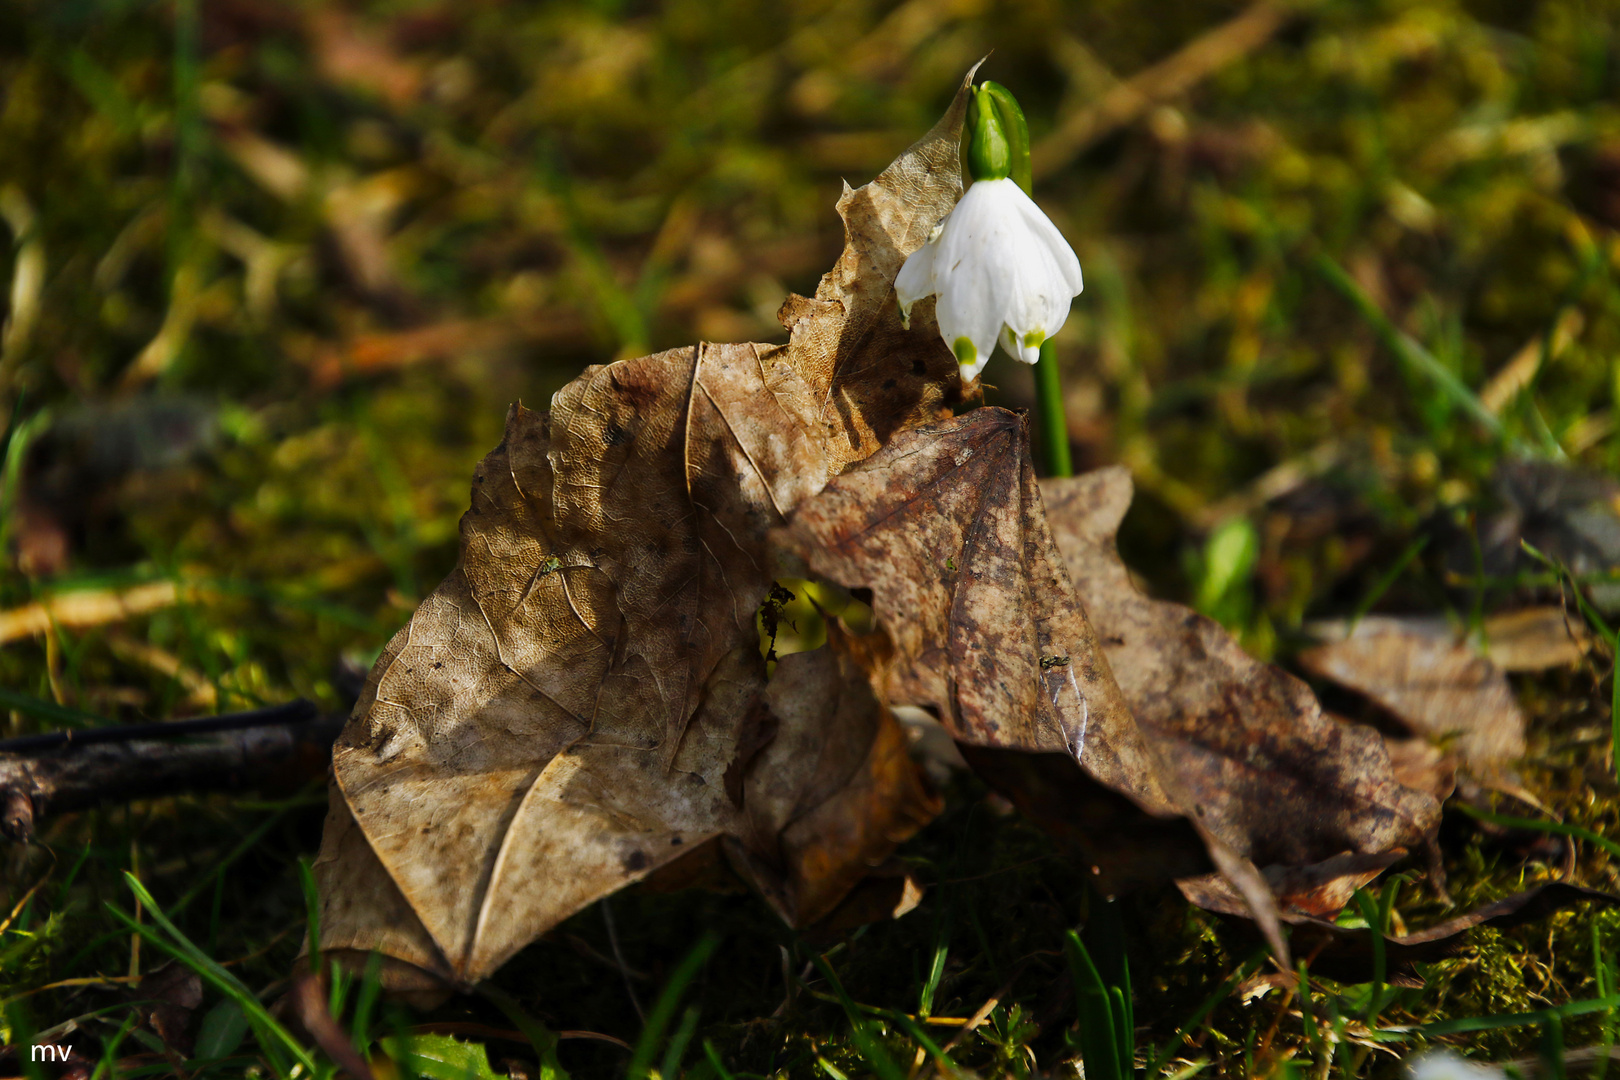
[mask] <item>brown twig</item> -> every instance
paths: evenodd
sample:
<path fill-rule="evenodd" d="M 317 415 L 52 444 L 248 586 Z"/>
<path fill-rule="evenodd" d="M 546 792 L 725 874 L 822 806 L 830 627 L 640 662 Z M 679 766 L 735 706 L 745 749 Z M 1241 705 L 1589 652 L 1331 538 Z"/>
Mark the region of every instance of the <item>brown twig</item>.
<path fill-rule="evenodd" d="M 184 790 L 292 789 L 327 769 L 332 743 L 342 725 L 342 716 L 320 716 L 308 701 L 263 710 L 154 725 L 112 726 L 0 741 L 0 835 L 19 843 L 29 843 L 45 813 L 77 810 L 99 803 L 168 795 Z"/>
<path fill-rule="evenodd" d="M 1565 1071 L 1586 1071 L 1620 1056 L 1620 1047 L 1598 1045 L 1567 1051 L 1562 1055 L 1561 1064 Z M 1511 1076 L 1515 1070 L 1519 1075 L 1535 1080 L 1536 1077 L 1555 1075 L 1544 1058 L 1538 1057 L 1519 1059 L 1503 1063 L 1498 1067 Z"/>
<path fill-rule="evenodd" d="M 1157 103 L 1179 96 L 1228 65 L 1239 60 L 1269 40 L 1298 13 L 1295 6 L 1270 0 L 1261 0 L 1227 22 L 1203 34 L 1166 59 L 1147 68 L 1115 86 L 1097 104 L 1070 115 L 1032 150 L 1032 171 L 1037 179 L 1062 169 L 1093 143 L 1144 115 Z"/>
<path fill-rule="evenodd" d="M 135 585 L 127 590 L 87 589 L 64 592 L 17 608 L 0 612 L 0 644 L 49 634 L 54 626 L 69 629 L 86 629 L 121 621 L 173 606 L 193 591 L 168 580 Z"/>
<path fill-rule="evenodd" d="M 290 992 L 291 1004 L 298 1020 L 320 1048 L 346 1073 L 355 1080 L 374 1080 L 375 1075 L 369 1063 L 328 1009 L 328 988 L 324 979 L 305 971 L 295 978 Z"/>

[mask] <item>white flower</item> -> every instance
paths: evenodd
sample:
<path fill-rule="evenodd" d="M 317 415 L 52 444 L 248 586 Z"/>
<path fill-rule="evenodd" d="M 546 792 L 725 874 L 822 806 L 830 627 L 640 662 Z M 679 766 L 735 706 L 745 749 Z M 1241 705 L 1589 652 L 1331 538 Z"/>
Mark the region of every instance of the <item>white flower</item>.
<path fill-rule="evenodd" d="M 1008 353 L 1031 365 L 1037 362 L 1041 342 L 1057 333 L 1066 320 L 1072 299 L 1082 291 L 1081 268 L 1076 254 L 1057 229 L 1015 181 L 1009 178 L 975 181 L 927 242 L 906 260 L 894 284 L 904 324 L 909 328 L 910 307 L 925 296 L 937 295 L 936 317 L 944 340 L 958 357 L 964 383 L 978 376 L 999 339 Z"/>
<path fill-rule="evenodd" d="M 1429 1051 L 1406 1062 L 1408 1077 L 1412 1080 L 1505 1080 L 1506 1072 L 1501 1067 L 1471 1062 L 1449 1050 L 1441 1049 Z"/>

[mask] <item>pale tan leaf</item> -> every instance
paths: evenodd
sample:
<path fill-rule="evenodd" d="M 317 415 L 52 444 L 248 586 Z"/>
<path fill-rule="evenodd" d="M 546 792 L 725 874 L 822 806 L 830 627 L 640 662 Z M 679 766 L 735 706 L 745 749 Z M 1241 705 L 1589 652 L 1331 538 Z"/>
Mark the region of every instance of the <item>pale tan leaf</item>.
<path fill-rule="evenodd" d="M 722 836 L 728 857 L 792 923 L 817 920 L 937 809 L 906 753 L 905 736 L 838 635 L 825 650 L 784 659 L 767 682 L 754 617 L 771 584 L 764 534 L 841 469 L 897 430 L 943 414 L 962 392 L 954 360 L 927 323 L 903 332 L 892 299 L 892 274 L 961 193 L 956 154 L 967 83 L 944 121 L 873 182 L 840 200 L 849 247 L 813 300 L 791 299 L 784 309 L 801 313 L 788 346 L 704 345 L 589 369 L 555 396 L 548 415 L 513 407 L 504 442 L 477 467 L 458 565 L 383 652 L 334 755 L 334 778 L 359 832 L 334 818 L 319 865 L 323 894 L 354 892 L 377 897 L 335 919 L 323 947 L 379 948 L 431 976 L 470 985 L 572 912 Z M 422 935 L 390 925 L 404 905 L 420 923 Z"/>
<path fill-rule="evenodd" d="M 1452 751 L 1464 767 L 1478 773 L 1492 773 L 1525 753 L 1525 718 L 1503 672 L 1440 619 L 1414 619 L 1374 615 L 1361 620 L 1347 637 L 1302 652 L 1299 662 L 1311 672 L 1360 693 L 1381 706 L 1412 731 Z"/>

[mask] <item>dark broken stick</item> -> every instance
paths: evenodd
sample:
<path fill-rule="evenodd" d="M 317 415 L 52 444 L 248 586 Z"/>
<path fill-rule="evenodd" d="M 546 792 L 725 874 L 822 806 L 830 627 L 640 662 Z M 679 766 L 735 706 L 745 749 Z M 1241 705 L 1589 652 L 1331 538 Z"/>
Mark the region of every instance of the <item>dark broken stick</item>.
<path fill-rule="evenodd" d="M 330 761 L 331 744 L 344 723 L 341 716 L 321 716 L 313 704 L 303 700 L 256 711 L 156 724 L 103 727 L 0 740 L 0 834 L 17 843 L 28 843 L 46 813 L 73 811 L 100 803 L 170 795 L 183 791 L 269 788 L 283 791 L 324 773 Z"/>

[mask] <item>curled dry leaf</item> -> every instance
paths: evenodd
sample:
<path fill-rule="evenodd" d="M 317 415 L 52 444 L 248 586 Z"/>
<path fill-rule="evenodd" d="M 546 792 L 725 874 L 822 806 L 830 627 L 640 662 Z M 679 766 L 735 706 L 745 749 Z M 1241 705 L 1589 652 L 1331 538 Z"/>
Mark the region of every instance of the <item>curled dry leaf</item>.
<path fill-rule="evenodd" d="M 589 369 L 555 396 L 549 415 L 513 407 L 504 442 L 477 467 L 458 565 L 383 652 L 334 752 L 334 804 L 318 866 L 324 906 L 321 948 L 338 952 L 377 949 L 394 959 L 393 986 L 470 985 L 569 914 L 720 836 L 734 864 L 790 922 L 814 922 L 936 810 L 905 753 L 905 737 L 840 636 L 825 649 L 783 660 L 769 682 L 758 650 L 754 614 L 770 588 L 764 533 L 851 461 L 870 453 L 895 432 L 946 413 L 962 393 L 956 363 L 927 323 L 904 333 L 889 288 L 897 268 L 959 197 L 958 145 L 967 81 L 942 122 L 870 184 L 839 199 L 848 246 L 812 299 L 791 297 L 782 309 L 789 345 L 704 345 Z"/>
<path fill-rule="evenodd" d="M 1049 535 L 1029 455 L 1025 419 L 1004 409 L 982 408 L 959 417 L 906 431 L 799 508 L 777 538 L 781 558 L 846 587 L 871 590 L 873 609 L 894 651 L 884 664 L 890 701 L 927 709 L 939 717 L 973 767 L 1028 812 L 1085 852 L 1110 888 L 1164 876 L 1167 858 L 1184 870 L 1208 867 L 1201 844 L 1162 782 L 1160 762 L 1137 728 Z"/>
<path fill-rule="evenodd" d="M 171 963 L 144 976 L 138 986 L 128 995 L 145 1024 L 159 1036 L 165 1048 L 182 1056 L 189 1056 L 193 1044 L 192 1029 L 195 1015 L 203 1000 L 202 984 L 197 974 L 179 963 Z"/>
<path fill-rule="evenodd" d="M 1051 535 L 1032 467 L 1025 418 L 1004 410 L 987 408 L 906 431 L 800 506 L 777 536 L 779 560 L 848 587 L 868 590 L 891 657 L 867 661 L 896 704 L 926 708 L 938 716 L 977 773 L 1087 859 L 1105 890 L 1215 870 L 1245 902 L 1280 957 L 1288 956 L 1267 885 L 1244 853 L 1210 829 L 1132 716 Z"/>
<path fill-rule="evenodd" d="M 1384 741 L 1396 780 L 1404 786 L 1427 792 L 1442 804 L 1456 789 L 1457 763 L 1455 758 L 1426 740 L 1419 738 L 1393 736 L 1385 734 Z"/>
<path fill-rule="evenodd" d="M 1382 935 L 1387 981 L 1394 985 L 1421 986 L 1423 982 L 1416 965 L 1449 957 L 1465 948 L 1471 931 L 1481 926 L 1503 929 L 1524 925 L 1581 904 L 1594 904 L 1604 907 L 1620 907 L 1620 896 L 1563 882 L 1551 882 L 1495 901 L 1429 928 L 1404 935 Z M 1284 916 L 1293 926 L 1291 933 L 1295 949 L 1301 956 L 1313 956 L 1311 972 L 1343 982 L 1366 982 L 1374 979 L 1375 955 L 1372 929 L 1343 927 L 1324 919 Z"/>
<path fill-rule="evenodd" d="M 1145 597 L 1136 589 L 1116 552 L 1114 536 L 1133 496 L 1129 472 L 1117 466 L 1072 479 L 1042 482 L 1056 545 L 1081 595 L 1126 702 L 1161 755 L 1184 797 L 1209 831 L 1263 868 L 1282 908 L 1332 915 L 1348 898 L 1350 890 L 1378 873 L 1382 857 L 1409 849 L 1432 849 L 1441 809 L 1433 795 L 1400 784 L 1378 732 L 1324 715 L 1308 686 L 1280 669 L 1251 658 L 1218 623 L 1182 606 Z M 1226 888 L 1220 881 L 1183 882 L 1183 892 L 1202 905 Z"/>
<path fill-rule="evenodd" d="M 1591 634 L 1574 611 L 1559 606 L 1538 606 L 1493 615 L 1484 621 L 1482 646 L 1487 657 L 1499 668 L 1508 672 L 1534 672 L 1576 663 L 1592 648 Z"/>
<path fill-rule="evenodd" d="M 1524 755 L 1526 720 L 1502 670 L 1440 619 L 1371 616 L 1363 619 L 1352 628 L 1342 624 L 1318 624 L 1317 634 L 1338 639 L 1301 653 L 1300 662 L 1308 671 L 1367 696 L 1415 733 L 1452 750 L 1466 769 L 1485 775 Z"/>

